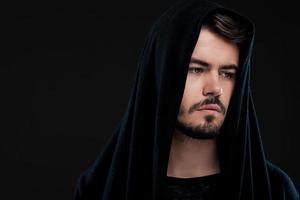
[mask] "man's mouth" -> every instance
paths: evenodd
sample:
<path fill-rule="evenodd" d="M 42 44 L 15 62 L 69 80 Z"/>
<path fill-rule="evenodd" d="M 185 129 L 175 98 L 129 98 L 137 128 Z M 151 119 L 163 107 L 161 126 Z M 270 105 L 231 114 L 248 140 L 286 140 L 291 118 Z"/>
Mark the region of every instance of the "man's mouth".
<path fill-rule="evenodd" d="M 209 104 L 205 105 L 197 109 L 199 111 L 204 111 L 202 110 L 207 111 L 212 111 L 221 113 L 222 111 L 220 107 L 221 106 L 219 106 L 216 104 Z"/>

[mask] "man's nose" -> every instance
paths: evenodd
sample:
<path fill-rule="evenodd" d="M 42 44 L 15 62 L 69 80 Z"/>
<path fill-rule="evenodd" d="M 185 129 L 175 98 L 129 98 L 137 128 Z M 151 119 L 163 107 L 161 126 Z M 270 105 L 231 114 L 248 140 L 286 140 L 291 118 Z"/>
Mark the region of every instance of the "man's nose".
<path fill-rule="evenodd" d="M 203 95 L 206 96 L 220 96 L 223 92 L 223 90 L 220 83 L 218 79 L 218 77 L 210 76 L 211 77 L 206 77 L 208 78 L 204 86 L 203 91 Z"/>

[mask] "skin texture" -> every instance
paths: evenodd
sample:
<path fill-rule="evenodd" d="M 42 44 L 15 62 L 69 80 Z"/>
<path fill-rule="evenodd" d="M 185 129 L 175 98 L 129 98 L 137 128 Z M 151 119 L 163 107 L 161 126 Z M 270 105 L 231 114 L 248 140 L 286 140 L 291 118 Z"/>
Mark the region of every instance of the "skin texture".
<path fill-rule="evenodd" d="M 214 174 L 220 172 L 219 161 L 217 155 L 217 149 L 216 138 L 223 123 L 226 116 L 226 112 L 231 98 L 235 82 L 235 76 L 238 65 L 239 57 L 239 50 L 236 44 L 230 43 L 205 27 L 202 27 L 198 39 L 191 57 L 191 61 L 196 59 L 203 61 L 199 64 L 191 62 L 189 66 L 184 92 L 177 121 L 181 128 L 176 127 L 173 137 L 169 159 L 167 175 L 181 178 L 196 177 Z M 214 104 L 219 105 L 220 111 L 203 110 L 199 110 L 203 105 Z M 225 69 L 224 66 L 230 67 Z"/>
<path fill-rule="evenodd" d="M 184 93 L 181 104 L 178 118 L 178 122 L 190 127 L 193 131 L 196 138 L 197 136 L 197 131 L 200 139 L 211 138 L 216 137 L 221 126 L 225 118 L 227 110 L 232 93 L 235 82 L 235 77 L 236 69 L 226 69 L 222 66 L 234 66 L 238 67 L 238 61 L 239 51 L 236 45 L 228 42 L 205 27 L 201 31 L 197 42 L 193 52 L 191 60 L 200 60 L 206 63 L 201 64 L 190 62 Z M 203 105 L 207 105 L 209 104 L 214 104 L 219 106 L 220 112 L 209 110 L 197 110 Z"/>

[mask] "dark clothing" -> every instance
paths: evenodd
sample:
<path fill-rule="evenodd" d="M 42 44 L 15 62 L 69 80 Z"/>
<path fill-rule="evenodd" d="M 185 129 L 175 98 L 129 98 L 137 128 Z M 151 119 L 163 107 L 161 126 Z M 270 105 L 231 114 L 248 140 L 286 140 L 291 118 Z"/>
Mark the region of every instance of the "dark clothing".
<path fill-rule="evenodd" d="M 225 119 L 217 139 L 220 167 L 223 177 L 220 184 L 222 188 L 220 196 L 224 199 L 233 200 L 272 200 L 277 199 L 294 200 L 299 199 L 299 195 L 289 177 L 282 171 L 270 164 L 265 156 L 263 147 L 250 84 L 251 58 L 254 40 L 255 28 L 250 20 L 229 9 L 207 0 L 180 0 L 164 12 L 154 24 L 146 38 L 144 46 L 141 50 L 134 82 L 126 111 L 109 142 L 93 165 L 83 173 L 79 180 L 76 192 L 76 200 L 158 200 L 162 199 L 164 179 L 166 175 L 172 138 L 184 90 L 190 59 L 199 35 L 204 18 L 213 12 L 223 12 L 234 18 L 239 18 L 241 22 L 247 29 L 248 36 L 245 44 L 241 46 L 239 56 L 239 67 L 237 71 L 234 88 L 227 111 Z"/>
<path fill-rule="evenodd" d="M 164 200 L 216 200 L 218 192 L 217 189 L 219 185 L 218 183 L 220 178 L 220 174 L 213 174 L 215 175 L 210 175 L 201 177 L 185 178 L 170 177 L 166 177 L 165 186 L 165 192 L 164 190 L 165 196 Z"/>

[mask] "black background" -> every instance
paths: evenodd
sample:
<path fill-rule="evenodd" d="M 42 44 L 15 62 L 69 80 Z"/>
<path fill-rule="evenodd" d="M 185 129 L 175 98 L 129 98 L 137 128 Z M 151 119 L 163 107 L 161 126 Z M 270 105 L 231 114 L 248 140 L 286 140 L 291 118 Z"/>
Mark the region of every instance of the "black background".
<path fill-rule="evenodd" d="M 1 105 L 0 154 L 1 158 L 0 179 L 0 199 L 29 199 L 33 200 L 72 199 L 76 180 L 79 174 L 91 164 L 99 153 L 121 117 L 126 107 L 136 67 L 138 55 L 148 31 L 159 15 L 175 1 L 171 0 L 159 1 L 117 1 L 86 5 L 58 5 L 42 4 L 10 5 L 4 8 L 1 18 L 1 71 L 0 76 Z M 299 105 L 300 99 L 299 60 L 300 28 L 298 20 L 296 3 L 251 0 L 245 1 L 232 0 L 224 2 L 229 6 L 252 19 L 256 25 L 257 31 L 253 59 L 252 86 L 265 149 L 267 157 L 289 174 L 296 184 L 300 186 L 299 159 Z"/>

